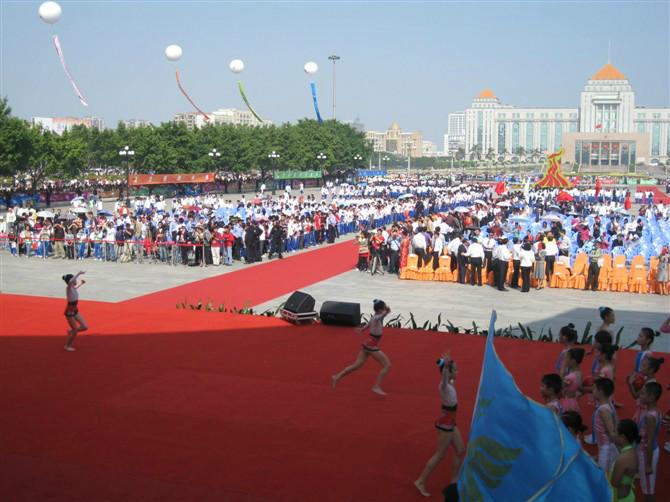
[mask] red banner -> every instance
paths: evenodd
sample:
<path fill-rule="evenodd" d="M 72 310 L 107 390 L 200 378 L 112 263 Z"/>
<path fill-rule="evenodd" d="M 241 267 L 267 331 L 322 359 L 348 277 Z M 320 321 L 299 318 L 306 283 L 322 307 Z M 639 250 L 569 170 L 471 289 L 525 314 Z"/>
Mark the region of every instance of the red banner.
<path fill-rule="evenodd" d="M 155 175 L 137 174 L 129 175 L 128 180 L 129 186 L 157 185 L 162 184 L 204 183 L 210 183 L 214 181 L 214 173 L 210 172 L 208 173 L 194 173 L 172 174 L 153 174 Z"/>

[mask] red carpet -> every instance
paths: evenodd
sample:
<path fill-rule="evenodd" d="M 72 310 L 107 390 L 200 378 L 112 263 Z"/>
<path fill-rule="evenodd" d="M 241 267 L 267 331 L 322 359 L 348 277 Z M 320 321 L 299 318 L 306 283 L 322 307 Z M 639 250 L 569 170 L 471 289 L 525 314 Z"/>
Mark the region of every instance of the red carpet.
<path fill-rule="evenodd" d="M 123 304 L 175 308 L 175 303 L 186 302 L 195 304 L 201 299 L 205 304 L 209 299 L 216 307 L 223 303 L 227 307 L 248 307 L 260 304 L 296 290 L 340 274 L 355 267 L 357 259 L 357 246 L 352 239 L 343 242 L 287 257 L 282 260 L 274 260 L 237 271 L 193 282 L 128 300 Z"/>
<path fill-rule="evenodd" d="M 111 501 L 423 501 L 411 484 L 434 449 L 436 434 L 432 424 L 438 410 L 436 358 L 447 348 L 459 362 L 459 427 L 467 435 L 480 371 L 484 337 L 387 329 L 382 346 L 394 362 L 385 386 L 390 395 L 384 398 L 369 392 L 378 368 L 371 362 L 360 372 L 344 379 L 334 392 L 330 386 L 330 374 L 353 361 L 361 340 L 351 329 L 317 326 L 293 327 L 275 318 L 147 308 L 140 305 L 82 302 L 81 309 L 92 328 L 78 339 L 76 354 L 63 352 L 63 300 L 0 295 L 0 355 L 0 387 L 3 407 L 0 416 L 0 492 L 4 501 Z M 560 346 L 500 339 L 495 346 L 523 391 L 538 399 L 540 375 L 551 370 Z M 670 500 L 670 455 L 661 451 L 658 500 Z M 448 479 L 449 463 L 445 461 L 430 479 L 429 488 L 436 494 Z M 631 416 L 632 403 L 620 382 L 617 398 L 625 405 L 619 416 Z M 627 351 L 620 355 L 620 381 L 632 366 L 634 353 Z M 670 366 L 666 363 L 658 380 L 669 382 Z"/>
<path fill-rule="evenodd" d="M 637 191 L 640 192 L 645 192 L 652 191 L 654 194 L 654 203 L 662 203 L 665 205 L 670 204 L 670 195 L 665 193 L 665 187 L 661 186 L 638 186 Z"/>

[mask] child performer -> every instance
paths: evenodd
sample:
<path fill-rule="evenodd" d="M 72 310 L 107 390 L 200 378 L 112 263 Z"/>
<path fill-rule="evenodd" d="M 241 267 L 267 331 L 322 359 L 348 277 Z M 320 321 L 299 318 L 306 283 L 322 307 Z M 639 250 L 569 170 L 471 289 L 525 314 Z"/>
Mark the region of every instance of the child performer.
<path fill-rule="evenodd" d="M 580 445 L 581 447 L 581 439 L 580 435 L 586 431 L 587 427 L 583 425 L 583 422 L 581 416 L 578 412 L 574 411 L 565 411 L 561 416 L 561 420 L 566 427 Z"/>
<path fill-rule="evenodd" d="M 569 323 L 568 325 L 561 328 L 559 335 L 559 340 L 565 347 L 560 354 L 556 366 L 557 373 L 563 378 L 567 373 L 565 368 L 566 360 L 565 356 L 568 350 L 576 346 L 578 335 L 573 324 Z"/>
<path fill-rule="evenodd" d="M 440 373 L 440 380 L 439 389 L 441 400 L 441 414 L 434 424 L 438 431 L 438 442 L 436 451 L 427 462 L 421 474 L 414 484 L 423 497 L 430 497 L 430 493 L 426 489 L 426 483 L 429 476 L 446 455 L 449 446 L 453 443 L 455 451 L 451 483 L 455 482 L 460 466 L 465 448 L 461 434 L 456 424 L 457 396 L 455 388 L 453 384 L 458 372 L 455 361 L 450 358 L 449 354 L 444 354 L 437 362 Z"/>
<path fill-rule="evenodd" d="M 655 333 L 651 328 L 645 327 L 640 330 L 636 342 L 640 346 L 640 350 L 636 356 L 634 368 L 634 373 L 641 373 L 642 361 L 647 357 L 652 357 L 653 353 L 651 350 L 651 346 L 654 340 Z"/>
<path fill-rule="evenodd" d="M 596 408 L 593 415 L 592 429 L 598 449 L 598 465 L 602 468 L 607 476 L 617 456 L 617 449 L 614 442 L 614 438 L 616 437 L 617 415 L 611 400 L 614 390 L 614 383 L 609 378 L 600 378 L 595 381 L 594 396 L 596 400 Z"/>
<path fill-rule="evenodd" d="M 542 378 L 540 391 L 542 396 L 546 403 L 546 405 L 560 417 L 562 413 L 562 407 L 559 401 L 562 385 L 562 378 L 557 374 L 554 373 L 550 374 L 545 374 Z"/>
<path fill-rule="evenodd" d="M 582 383 L 582 374 L 580 369 L 580 365 L 583 359 L 585 351 L 583 348 L 572 348 L 567 352 L 566 359 L 566 367 L 567 373 L 564 378 L 563 397 L 560 403 L 564 412 L 569 411 L 573 411 L 580 412 L 580 408 L 578 400 L 580 396 L 579 393 Z"/>
<path fill-rule="evenodd" d="M 613 501 L 618 502 L 635 502 L 634 478 L 638 473 L 639 468 L 636 450 L 636 446 L 640 440 L 637 424 L 632 420 L 623 418 L 617 427 L 616 443 L 620 450 L 609 477 L 613 492 Z"/>
<path fill-rule="evenodd" d="M 76 275 L 68 274 L 61 277 L 67 285 L 66 289 L 67 305 L 64 314 L 71 328 L 68 332 L 64 349 L 69 352 L 74 352 L 73 342 L 77 334 L 88 329 L 87 323 L 78 310 L 78 288 L 85 284 L 83 278 L 78 285 L 77 280 L 79 276 L 84 274 L 84 271 L 80 271 Z"/>
<path fill-rule="evenodd" d="M 633 418 L 634 420 L 638 420 L 644 406 L 641 400 L 641 391 L 646 383 L 656 382 L 655 376 L 664 360 L 664 358 L 647 357 L 642 360 L 640 373 L 630 375 L 627 380 L 629 390 L 631 394 L 636 400 L 636 409 Z"/>
<path fill-rule="evenodd" d="M 380 350 L 379 345 L 382 335 L 384 318 L 391 312 L 390 307 L 381 300 L 374 300 L 373 303 L 374 314 L 368 323 L 356 331 L 360 334 L 369 328 L 370 336 L 365 340 L 354 364 L 346 367 L 338 373 L 332 376 L 332 386 L 335 388 L 339 380 L 345 376 L 361 368 L 370 356 L 382 366 L 378 375 L 376 384 L 372 387 L 372 391 L 380 395 L 386 395 L 381 386 L 383 380 L 390 368 L 391 364 L 389 358 Z"/>
<path fill-rule="evenodd" d="M 661 413 L 656 405 L 662 393 L 662 386 L 656 382 L 647 382 L 640 392 L 640 400 L 643 406 L 642 412 L 638 424 L 641 440 L 637 449 L 641 490 L 645 501 L 650 502 L 655 500 L 654 494 L 659 452 L 658 440 L 661 420 Z"/>

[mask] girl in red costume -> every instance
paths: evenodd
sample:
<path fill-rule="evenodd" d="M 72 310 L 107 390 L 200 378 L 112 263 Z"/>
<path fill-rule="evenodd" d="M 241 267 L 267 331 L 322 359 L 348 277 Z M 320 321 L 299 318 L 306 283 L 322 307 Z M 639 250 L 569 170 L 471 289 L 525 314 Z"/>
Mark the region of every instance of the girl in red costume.
<path fill-rule="evenodd" d="M 360 334 L 369 329 L 370 334 L 364 342 L 355 362 L 351 365 L 346 367 L 338 373 L 332 376 L 332 386 L 335 388 L 339 380 L 345 376 L 361 368 L 365 363 L 370 356 L 382 366 L 377 379 L 376 384 L 372 387 L 372 391 L 380 395 L 386 395 L 386 392 L 382 389 L 381 384 L 391 365 L 389 358 L 380 350 L 379 345 L 382 335 L 384 318 L 391 312 L 390 307 L 381 300 L 374 300 L 373 303 L 374 314 L 368 323 L 356 330 Z"/>

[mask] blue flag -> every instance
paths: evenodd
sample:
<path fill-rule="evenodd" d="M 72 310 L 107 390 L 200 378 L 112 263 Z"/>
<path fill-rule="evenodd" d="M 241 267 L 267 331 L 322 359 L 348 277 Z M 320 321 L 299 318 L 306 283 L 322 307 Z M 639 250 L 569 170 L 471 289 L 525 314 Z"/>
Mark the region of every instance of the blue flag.
<path fill-rule="evenodd" d="M 581 447 L 552 410 L 526 397 L 517 387 L 512 377 L 498 357 L 493 344 L 497 312 L 493 311 L 490 324 L 476 403 L 466 455 L 458 480 L 459 500 L 478 501 L 609 501 L 613 498 L 610 487 L 604 473 Z"/>

